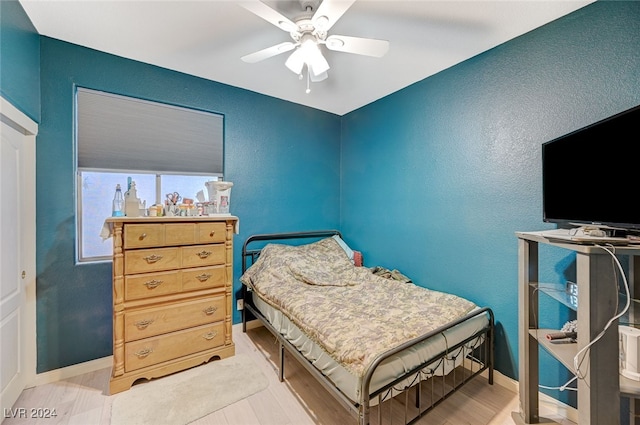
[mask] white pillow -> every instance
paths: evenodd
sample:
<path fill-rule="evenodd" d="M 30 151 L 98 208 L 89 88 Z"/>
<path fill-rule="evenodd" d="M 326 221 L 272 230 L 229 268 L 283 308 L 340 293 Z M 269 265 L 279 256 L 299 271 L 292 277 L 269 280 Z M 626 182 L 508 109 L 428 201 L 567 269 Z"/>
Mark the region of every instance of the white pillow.
<path fill-rule="evenodd" d="M 354 263 L 354 252 L 342 239 L 339 235 L 334 235 L 333 238 L 340 246 L 345 252 L 350 260 Z"/>

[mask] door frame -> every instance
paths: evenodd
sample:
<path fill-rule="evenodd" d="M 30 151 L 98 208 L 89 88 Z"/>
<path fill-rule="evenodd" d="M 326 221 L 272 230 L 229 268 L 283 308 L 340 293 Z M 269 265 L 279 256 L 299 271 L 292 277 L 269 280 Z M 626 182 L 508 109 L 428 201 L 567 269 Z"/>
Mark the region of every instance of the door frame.
<path fill-rule="evenodd" d="M 23 338 L 25 342 L 24 355 L 22 361 L 26 387 L 35 386 L 37 363 L 36 328 L 36 215 L 35 211 L 36 201 L 36 149 L 36 138 L 39 125 L 0 95 L 0 120 L 25 135 L 21 149 L 22 161 L 21 178 L 22 182 L 21 189 L 22 196 L 19 205 L 21 218 L 25 224 L 24 229 L 21 254 L 22 260 L 22 269 L 25 273 L 24 287 L 26 298 L 24 332 Z"/>

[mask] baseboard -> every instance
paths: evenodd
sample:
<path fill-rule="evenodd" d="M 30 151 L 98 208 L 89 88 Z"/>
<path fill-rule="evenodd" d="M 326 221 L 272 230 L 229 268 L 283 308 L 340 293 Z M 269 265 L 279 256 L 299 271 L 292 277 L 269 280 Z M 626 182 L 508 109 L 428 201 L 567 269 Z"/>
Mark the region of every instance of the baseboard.
<path fill-rule="evenodd" d="M 42 373 L 36 374 L 34 382 L 27 384 L 27 388 L 52 383 L 58 381 L 67 379 L 87 373 L 93 372 L 97 370 L 112 366 L 113 360 L 113 355 L 101 358 Z M 255 329 L 264 325 L 258 320 L 252 320 L 247 323 L 247 329 Z M 235 329 L 237 327 L 239 328 L 234 330 L 234 332 L 241 331 L 242 323 L 233 325 Z"/>
<path fill-rule="evenodd" d="M 551 410 L 553 413 L 566 418 L 577 424 L 578 422 L 578 413 L 576 409 L 539 391 L 539 400 L 540 404 L 544 404 L 545 408 Z M 519 392 L 519 388 L 518 381 L 512 379 L 494 370 L 494 383 L 517 393 Z M 483 376 L 487 377 L 487 371 L 483 371 Z"/>
<path fill-rule="evenodd" d="M 100 369 L 111 367 L 113 362 L 113 355 L 73 365 L 66 367 L 37 374 L 33 383 L 27 387 L 37 386 L 52 383 L 58 381 L 67 379 L 87 373 L 93 372 Z"/>
<path fill-rule="evenodd" d="M 246 323 L 246 329 L 248 330 L 264 327 L 264 325 L 260 320 L 256 319 L 252 320 L 251 320 Z M 242 325 L 240 322 L 240 327 L 241 329 Z M 236 326 L 238 325 L 233 325 Z"/>

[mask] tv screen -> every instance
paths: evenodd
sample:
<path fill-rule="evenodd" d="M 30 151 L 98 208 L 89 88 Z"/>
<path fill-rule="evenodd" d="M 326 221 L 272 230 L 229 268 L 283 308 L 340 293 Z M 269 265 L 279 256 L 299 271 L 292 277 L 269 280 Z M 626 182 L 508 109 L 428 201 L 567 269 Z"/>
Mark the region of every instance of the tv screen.
<path fill-rule="evenodd" d="M 606 226 L 615 228 L 640 230 L 640 209 L 637 205 L 640 194 L 640 105 L 633 108 L 548 142 L 542 145 L 543 220 L 547 222 L 583 225 L 588 224 Z"/>

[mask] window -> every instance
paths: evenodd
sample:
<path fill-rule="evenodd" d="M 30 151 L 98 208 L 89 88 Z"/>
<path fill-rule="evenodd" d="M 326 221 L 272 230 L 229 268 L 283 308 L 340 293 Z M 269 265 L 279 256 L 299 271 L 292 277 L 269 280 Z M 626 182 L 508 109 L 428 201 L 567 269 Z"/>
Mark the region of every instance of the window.
<path fill-rule="evenodd" d="M 105 218 L 111 216 L 112 201 L 117 183 L 121 186 L 123 193 L 127 190 L 129 181 L 135 181 L 138 197 L 147 206 L 163 203 L 167 193 L 177 192 L 184 198 L 208 197 L 205 182 L 223 178 L 223 115 L 189 109 L 86 89 L 78 87 L 76 100 L 77 152 L 77 254 L 79 262 L 110 260 L 112 253 L 111 239 L 103 241 L 101 233 Z"/>

